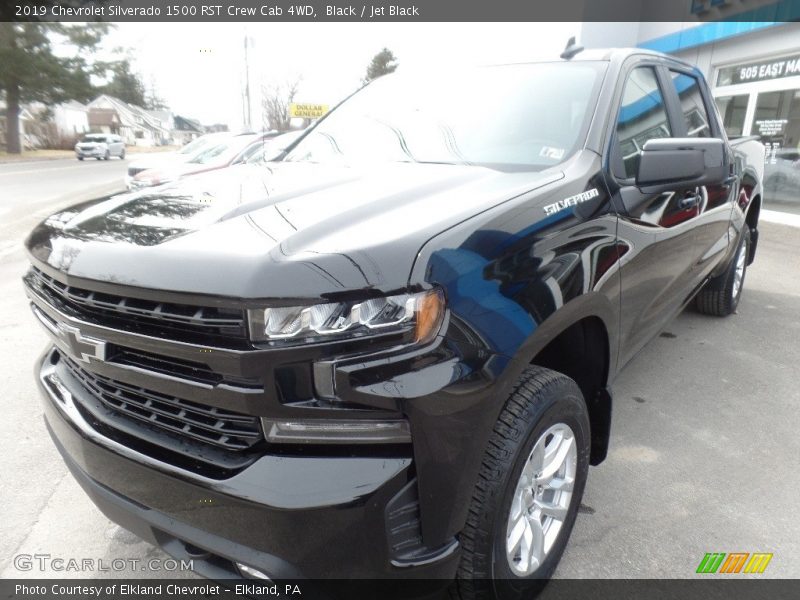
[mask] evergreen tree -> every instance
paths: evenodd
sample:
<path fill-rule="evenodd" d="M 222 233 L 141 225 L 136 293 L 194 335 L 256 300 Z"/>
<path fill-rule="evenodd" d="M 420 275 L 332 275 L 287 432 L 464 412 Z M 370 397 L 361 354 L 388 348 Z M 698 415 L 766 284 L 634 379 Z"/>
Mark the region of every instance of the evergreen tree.
<path fill-rule="evenodd" d="M 388 48 L 384 48 L 374 56 L 367 68 L 366 75 L 362 82 L 366 84 L 380 76 L 394 72 L 398 68 L 397 60 L 393 53 Z"/>
<path fill-rule="evenodd" d="M 18 153 L 22 151 L 18 119 L 21 105 L 30 102 L 40 102 L 50 105 L 73 99 L 85 102 L 96 93 L 91 81 L 91 75 L 99 75 L 109 67 L 108 63 L 94 63 L 91 58 L 110 26 L 103 23 L 80 24 L 0 22 L 0 91 L 6 103 L 6 140 L 8 153 Z M 74 49 L 70 56 L 63 56 L 54 52 L 55 41 Z"/>

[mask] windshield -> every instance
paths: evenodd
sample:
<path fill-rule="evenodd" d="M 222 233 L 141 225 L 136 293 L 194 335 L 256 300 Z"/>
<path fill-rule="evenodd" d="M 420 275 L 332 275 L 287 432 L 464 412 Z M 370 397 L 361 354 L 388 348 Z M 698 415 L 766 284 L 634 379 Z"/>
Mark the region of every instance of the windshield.
<path fill-rule="evenodd" d="M 304 133 L 304 129 L 279 135 L 271 139 L 253 144 L 246 152 L 243 157 L 243 161 L 249 164 L 253 164 L 272 161 L 277 159 L 282 153 L 288 147 L 299 137 Z"/>
<path fill-rule="evenodd" d="M 200 150 L 189 162 L 191 163 L 204 165 L 217 164 L 226 164 L 234 158 L 249 144 L 253 142 L 256 137 L 252 135 L 239 135 L 220 143 L 214 144 Z"/>
<path fill-rule="evenodd" d="M 103 135 L 85 135 L 81 141 L 87 143 L 101 143 L 106 141 L 106 137 Z"/>
<path fill-rule="evenodd" d="M 563 162 L 579 147 L 585 134 L 606 65 L 592 62 L 567 63 L 559 62 L 472 69 L 460 73 L 421 78 L 390 75 L 377 80 L 346 101 L 323 121 L 286 156 L 285 160 L 351 165 L 380 162 L 411 162 L 479 165 L 500 168 L 539 170 Z"/>

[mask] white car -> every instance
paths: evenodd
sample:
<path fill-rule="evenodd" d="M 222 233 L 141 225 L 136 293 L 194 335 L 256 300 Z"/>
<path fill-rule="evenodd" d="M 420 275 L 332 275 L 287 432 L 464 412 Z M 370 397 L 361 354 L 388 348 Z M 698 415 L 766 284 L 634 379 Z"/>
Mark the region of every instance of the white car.
<path fill-rule="evenodd" d="M 228 132 L 218 132 L 201 136 L 183 146 L 175 152 L 155 153 L 148 154 L 134 161 L 129 164 L 125 180 L 126 187 L 132 190 L 134 177 L 138 174 L 145 171 L 186 162 L 206 148 L 221 142 L 226 138 L 234 135 Z"/>
<path fill-rule="evenodd" d="M 792 204 L 796 207 L 800 201 L 800 150 L 793 148 L 784 148 L 772 152 L 768 152 L 765 163 L 764 186 L 765 200 L 771 203 Z"/>
<path fill-rule="evenodd" d="M 119 135 L 111 134 L 86 134 L 75 146 L 76 158 L 81 161 L 85 158 L 95 158 L 98 160 L 107 160 L 113 156 L 119 157 L 121 159 L 125 159 L 125 143 Z"/>

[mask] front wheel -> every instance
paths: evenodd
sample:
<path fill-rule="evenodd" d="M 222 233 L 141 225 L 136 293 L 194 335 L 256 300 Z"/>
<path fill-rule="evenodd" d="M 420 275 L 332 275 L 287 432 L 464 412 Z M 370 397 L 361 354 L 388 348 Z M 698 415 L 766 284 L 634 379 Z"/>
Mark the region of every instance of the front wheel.
<path fill-rule="evenodd" d="M 107 160 L 106 161 L 110 159 L 110 151 L 108 150 L 107 149 L 103 158 L 103 160 Z"/>
<path fill-rule="evenodd" d="M 559 373 L 539 367 L 528 367 L 509 397 L 492 433 L 474 492 L 466 526 L 461 536 L 462 556 L 454 589 L 461 598 L 512 599 L 530 597 L 542 588 L 560 560 L 574 524 L 588 473 L 590 446 L 590 428 L 587 408 L 581 391 L 573 380 Z"/>
<path fill-rule="evenodd" d="M 119 158 L 124 161 L 126 153 L 124 147 L 122 150 Z"/>
<path fill-rule="evenodd" d="M 742 294 L 751 242 L 750 228 L 746 226 L 740 238 L 736 253 L 728 268 L 720 275 L 708 281 L 696 297 L 695 304 L 699 312 L 714 316 L 727 316 L 735 312 Z"/>

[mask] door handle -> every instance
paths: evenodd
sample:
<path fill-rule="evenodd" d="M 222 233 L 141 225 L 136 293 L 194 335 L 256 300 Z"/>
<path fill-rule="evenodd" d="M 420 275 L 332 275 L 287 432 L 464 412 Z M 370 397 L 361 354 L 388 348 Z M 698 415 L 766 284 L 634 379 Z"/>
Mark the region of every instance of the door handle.
<path fill-rule="evenodd" d="M 678 208 L 681 210 L 686 210 L 692 208 L 696 206 L 700 203 L 701 197 L 697 194 L 696 194 L 682 198 L 678 201 Z"/>

